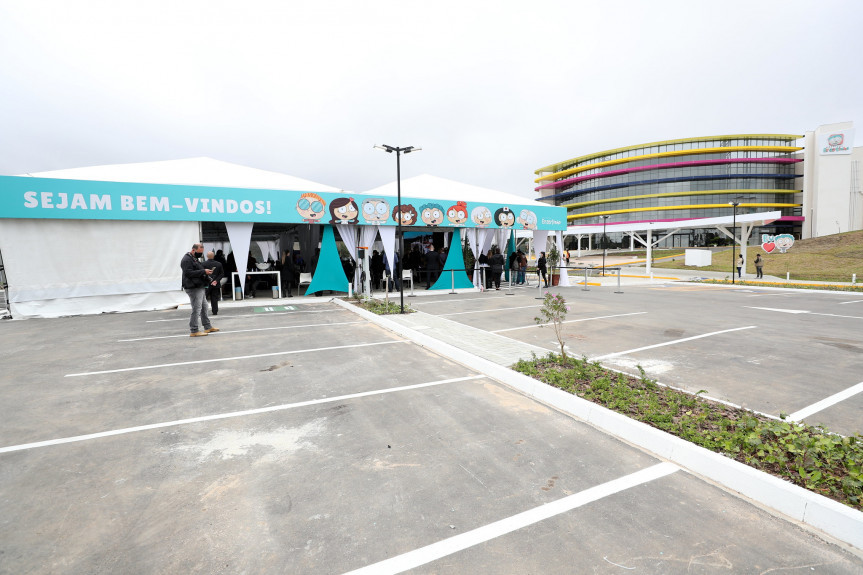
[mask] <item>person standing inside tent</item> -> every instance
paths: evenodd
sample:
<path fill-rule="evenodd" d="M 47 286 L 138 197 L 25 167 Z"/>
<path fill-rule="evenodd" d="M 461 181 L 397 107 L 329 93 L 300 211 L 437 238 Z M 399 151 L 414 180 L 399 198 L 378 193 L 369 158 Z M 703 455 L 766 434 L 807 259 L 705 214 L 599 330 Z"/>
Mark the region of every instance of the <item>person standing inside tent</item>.
<path fill-rule="evenodd" d="M 199 260 L 203 255 L 203 244 L 195 242 L 190 252 L 186 253 L 181 260 L 180 266 L 182 271 L 182 286 L 189 297 L 191 306 L 190 327 L 192 337 L 205 336 L 210 333 L 219 331 L 219 329 L 212 326 L 207 314 L 206 297 L 206 288 L 209 278 L 213 272 L 209 269 L 204 268 Z M 199 330 L 199 326 L 203 326 L 203 331 Z"/>
<path fill-rule="evenodd" d="M 506 261 L 499 248 L 495 248 L 494 252 L 489 261 L 492 278 L 496 290 L 500 290 L 501 277 Z"/>
<path fill-rule="evenodd" d="M 207 288 L 207 292 L 211 305 L 211 310 L 213 315 L 218 315 L 218 304 L 221 294 L 222 283 L 224 276 L 224 269 L 219 261 L 215 260 L 215 253 L 211 251 L 207 253 L 207 260 L 202 264 L 205 269 L 212 270 Z"/>
<path fill-rule="evenodd" d="M 441 263 L 439 255 L 435 250 L 434 245 L 430 245 L 429 250 L 425 255 L 425 265 L 427 277 L 427 289 L 430 289 L 431 285 L 437 280 L 441 267 Z"/>

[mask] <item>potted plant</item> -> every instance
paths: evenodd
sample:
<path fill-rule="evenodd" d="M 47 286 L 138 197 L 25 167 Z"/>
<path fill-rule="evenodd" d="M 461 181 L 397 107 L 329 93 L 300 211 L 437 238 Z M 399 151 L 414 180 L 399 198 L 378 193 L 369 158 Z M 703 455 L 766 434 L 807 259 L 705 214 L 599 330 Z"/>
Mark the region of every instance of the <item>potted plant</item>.
<path fill-rule="evenodd" d="M 556 243 L 552 243 L 551 247 L 548 251 L 546 259 L 551 277 L 551 285 L 557 286 L 559 282 L 559 271 L 557 271 L 557 267 L 560 261 L 560 253 L 558 250 Z"/>

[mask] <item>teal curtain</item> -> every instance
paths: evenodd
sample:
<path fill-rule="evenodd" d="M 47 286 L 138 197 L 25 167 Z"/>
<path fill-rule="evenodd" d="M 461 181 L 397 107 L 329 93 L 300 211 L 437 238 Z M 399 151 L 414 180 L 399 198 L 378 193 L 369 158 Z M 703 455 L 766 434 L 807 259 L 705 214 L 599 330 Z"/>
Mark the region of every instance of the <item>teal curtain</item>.
<path fill-rule="evenodd" d="M 335 240 L 333 229 L 331 225 L 324 225 L 320 252 L 315 272 L 306 293 L 312 293 L 326 290 L 344 292 L 348 292 L 348 282 L 339 255 Z"/>
<path fill-rule="evenodd" d="M 453 241 L 451 241 L 445 264 L 437 281 L 431 286 L 430 290 L 437 290 L 452 289 L 454 280 L 454 287 L 457 289 L 473 288 L 474 287 L 464 270 L 465 266 L 459 230 L 453 232 Z M 453 273 L 448 270 L 455 270 Z"/>
<path fill-rule="evenodd" d="M 516 251 L 516 245 L 515 241 L 514 230 L 511 229 L 509 239 L 507 243 L 505 258 L 505 281 L 510 282 L 510 268 L 509 261 L 510 255 Z"/>

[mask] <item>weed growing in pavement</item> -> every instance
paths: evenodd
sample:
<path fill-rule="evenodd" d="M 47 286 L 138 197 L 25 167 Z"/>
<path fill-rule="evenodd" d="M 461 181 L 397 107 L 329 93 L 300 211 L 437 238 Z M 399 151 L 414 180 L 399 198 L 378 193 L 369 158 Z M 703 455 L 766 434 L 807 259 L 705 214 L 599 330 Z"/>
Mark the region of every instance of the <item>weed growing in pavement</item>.
<path fill-rule="evenodd" d="M 650 379 L 640 367 L 641 378 L 618 373 L 605 369 L 597 362 L 550 354 L 546 357 L 520 361 L 512 368 L 529 376 L 741 462 L 863 511 L 863 438 L 858 434 L 847 437 L 830 433 L 825 428 L 788 421 L 773 419 L 702 398 L 703 390 L 693 395 L 661 385 Z"/>

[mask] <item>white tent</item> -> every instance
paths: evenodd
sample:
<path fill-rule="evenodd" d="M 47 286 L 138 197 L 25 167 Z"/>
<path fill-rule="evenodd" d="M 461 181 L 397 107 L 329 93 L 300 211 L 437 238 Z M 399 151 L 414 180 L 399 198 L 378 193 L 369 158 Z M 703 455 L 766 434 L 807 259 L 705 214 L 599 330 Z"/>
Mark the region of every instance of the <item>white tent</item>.
<path fill-rule="evenodd" d="M 189 300 L 181 288 L 180 259 L 200 237 L 199 222 L 37 219 L 10 219 L 0 219 L 0 249 L 9 286 L 7 297 L 13 318 L 44 317 L 171 308 Z M 251 168 L 206 158 L 100 166 L 26 174 L 33 177 L 101 181 L 334 192 L 340 189 L 287 175 Z"/>
<path fill-rule="evenodd" d="M 540 202 L 525 196 L 521 196 L 425 174 L 401 180 L 401 195 L 419 198 L 472 202 L 486 202 L 496 204 L 516 204 L 520 206 L 548 206 L 549 204 Z M 397 183 L 395 181 L 362 193 L 364 195 L 384 195 L 397 196 Z"/>

